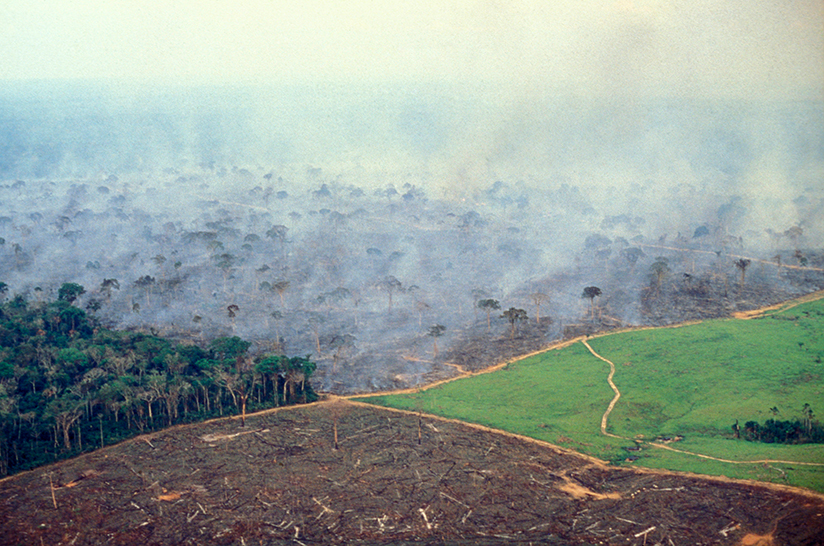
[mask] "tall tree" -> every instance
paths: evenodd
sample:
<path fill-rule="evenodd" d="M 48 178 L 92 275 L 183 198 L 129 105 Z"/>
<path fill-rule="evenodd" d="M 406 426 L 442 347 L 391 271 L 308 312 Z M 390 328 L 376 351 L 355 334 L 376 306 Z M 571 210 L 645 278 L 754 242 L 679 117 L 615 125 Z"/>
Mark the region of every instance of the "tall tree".
<path fill-rule="evenodd" d="M 602 292 L 600 288 L 596 286 L 588 286 L 583 289 L 582 298 L 587 298 L 590 300 L 591 308 L 591 316 L 594 320 L 594 298 L 601 296 Z"/>
<path fill-rule="evenodd" d="M 529 295 L 534 304 L 536 308 L 536 324 L 540 325 L 540 308 L 542 304 L 549 299 L 548 295 L 542 292 L 535 292 Z"/>
<path fill-rule="evenodd" d="M 439 324 L 435 324 L 429 328 L 428 335 L 433 338 L 433 351 L 434 357 L 437 357 L 438 353 L 437 339 L 443 335 L 446 330 L 445 326 Z"/>
<path fill-rule="evenodd" d="M 276 241 L 279 245 L 281 249 L 281 257 L 285 259 L 285 245 L 288 232 L 288 228 L 283 225 L 273 225 L 270 229 L 265 232 L 265 236 Z"/>
<path fill-rule="evenodd" d="M 246 404 L 249 396 L 253 390 L 255 377 L 251 361 L 246 355 L 251 343 L 236 336 L 215 339 L 209 346 L 215 358 L 219 363 L 214 375 L 216 381 L 227 390 L 242 416 L 242 426 L 245 426 Z"/>
<path fill-rule="evenodd" d="M 284 377 L 284 390 L 287 403 L 297 403 L 298 397 L 305 403 L 307 400 L 307 382 L 309 378 L 314 372 L 316 368 L 316 364 L 307 357 L 290 357 L 286 363 Z"/>
<path fill-rule="evenodd" d="M 284 298 L 284 294 L 290 285 L 289 281 L 284 280 L 280 280 L 271 285 L 271 287 L 274 291 L 278 293 L 281 303 L 281 305 L 285 307 Z"/>
<path fill-rule="evenodd" d="M 150 295 L 152 289 L 155 284 L 155 278 L 148 275 L 144 275 L 136 280 L 134 283 L 135 286 L 144 290 L 145 294 L 147 307 L 151 305 Z"/>
<path fill-rule="evenodd" d="M 54 419 L 56 430 L 62 432 L 63 444 L 65 451 L 71 451 L 71 439 L 70 434 L 72 426 L 83 416 L 83 410 L 85 402 L 74 394 L 66 392 L 61 395 L 56 397 L 50 402 L 46 408 L 46 413 Z"/>
<path fill-rule="evenodd" d="M 511 326 L 510 337 L 512 339 L 514 339 L 516 328 L 517 323 L 528 320 L 527 312 L 525 310 L 512 307 L 511 306 L 508 310 L 504 311 L 501 317 L 505 318 L 509 321 Z"/>
<path fill-rule="evenodd" d="M 660 291 L 664 278 L 670 271 L 667 258 L 659 256 L 650 267 L 650 270 L 653 276 L 655 282 L 656 292 L 656 297 L 660 295 Z"/>
<path fill-rule="evenodd" d="M 393 304 L 393 294 L 396 292 L 403 292 L 403 284 L 395 277 L 390 275 L 386 277 L 376 285 L 378 288 L 387 292 L 388 296 L 388 308 L 391 312 Z"/>
<path fill-rule="evenodd" d="M 273 318 L 275 322 L 276 336 L 276 341 L 279 346 L 281 344 L 280 325 L 280 321 L 283 317 L 283 314 L 278 310 L 270 312 L 269 316 Z"/>
<path fill-rule="evenodd" d="M 114 278 L 104 278 L 100 286 L 100 291 L 104 293 L 106 298 L 107 303 L 111 298 L 112 290 L 119 290 L 120 288 L 119 282 Z"/>
<path fill-rule="evenodd" d="M 233 272 L 233 268 L 237 260 L 236 256 L 235 256 L 230 253 L 222 253 L 213 257 L 215 264 L 221 271 L 223 278 L 223 285 L 224 293 L 227 293 L 227 284 L 229 275 Z"/>
<path fill-rule="evenodd" d="M 739 258 L 735 263 L 736 267 L 740 270 L 741 274 L 740 283 L 743 287 L 745 280 L 745 276 L 746 270 L 749 266 L 751 264 L 751 260 L 744 258 Z"/>
<path fill-rule="evenodd" d="M 349 349 L 354 348 L 356 339 L 353 335 L 346 333 L 341 333 L 333 336 L 328 345 L 335 351 L 332 356 L 333 360 L 333 372 L 336 372 L 338 363 L 342 355 Z"/>
<path fill-rule="evenodd" d="M 268 355 L 255 365 L 255 370 L 262 376 L 264 392 L 266 388 L 266 380 L 268 379 L 272 385 L 273 393 L 273 401 L 275 406 L 280 406 L 279 385 L 279 377 L 281 373 L 285 372 L 288 358 L 284 356 L 274 355 Z"/>
<path fill-rule="evenodd" d="M 237 314 L 240 310 L 239 306 L 235 304 L 230 304 L 227 308 L 227 315 L 230 320 L 232 328 L 233 334 L 236 329 L 236 325 L 235 321 Z"/>
<path fill-rule="evenodd" d="M 491 326 L 491 314 L 493 311 L 501 309 L 499 301 L 491 298 L 482 299 L 477 302 L 477 307 L 484 310 L 487 316 L 487 330 L 489 333 Z"/>

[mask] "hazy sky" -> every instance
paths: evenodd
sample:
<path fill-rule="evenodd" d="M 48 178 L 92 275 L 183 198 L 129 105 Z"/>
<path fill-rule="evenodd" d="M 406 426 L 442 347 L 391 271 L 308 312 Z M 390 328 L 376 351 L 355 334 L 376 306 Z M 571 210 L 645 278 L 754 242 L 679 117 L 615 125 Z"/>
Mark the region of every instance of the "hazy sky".
<path fill-rule="evenodd" d="M 822 98 L 824 85 L 824 3 L 820 0 L 633 0 L 473 1 L 415 0 L 411 2 L 354 0 L 178 0 L 171 2 L 136 0 L 3 0 L 0 4 L 0 79 L 13 80 L 49 78 L 134 80 L 164 83 L 252 83 L 430 81 L 471 84 L 508 83 L 526 92 L 559 89 L 584 95 L 622 93 L 633 95 L 748 96 Z"/>

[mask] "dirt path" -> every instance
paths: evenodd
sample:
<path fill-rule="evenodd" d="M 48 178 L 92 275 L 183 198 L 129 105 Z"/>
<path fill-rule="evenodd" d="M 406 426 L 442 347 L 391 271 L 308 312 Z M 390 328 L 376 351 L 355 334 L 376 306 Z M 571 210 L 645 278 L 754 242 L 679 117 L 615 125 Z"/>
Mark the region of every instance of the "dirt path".
<path fill-rule="evenodd" d="M 791 464 L 805 466 L 824 467 L 824 463 L 816 463 L 785 460 L 769 459 L 747 460 L 740 461 L 725 459 L 699 453 L 676 449 L 666 445 L 654 442 L 646 442 L 645 440 L 644 444 L 649 446 L 683 454 L 724 463 L 735 464 Z M 619 439 L 629 439 L 629 438 L 612 434 L 607 432 L 607 423 L 608 417 L 614 408 L 621 395 L 613 381 L 614 374 L 616 369 L 614 363 L 596 352 L 587 342 L 584 338 L 580 340 L 587 348 L 593 356 L 609 364 L 610 370 L 607 380 L 615 395 L 611 401 L 601 420 L 601 433 L 606 436 Z M 824 291 L 815 293 L 820 295 L 804 301 L 812 301 L 824 296 Z M 799 301 L 791 306 L 804 302 Z"/>
<path fill-rule="evenodd" d="M 610 372 L 607 378 L 607 381 L 615 394 L 603 416 L 602 416 L 600 425 L 601 433 L 607 436 L 615 438 L 624 439 L 624 438 L 607 432 L 607 423 L 609 414 L 611 413 L 617 402 L 620 398 L 621 394 L 616 385 L 614 384 L 613 379 L 616 369 L 614 363 L 595 352 L 585 339 L 582 339 L 581 342 L 590 352 L 595 357 L 609 364 L 610 368 Z"/>
<path fill-rule="evenodd" d="M 421 386 L 400 390 L 345 396 L 344 399 L 361 398 L 394 394 L 411 394 L 433 388 L 462 378 L 495 372 L 510 364 L 538 354 L 571 346 L 579 341 L 588 349 L 593 356 L 609 364 L 611 369 L 606 380 L 615 394 L 601 418 L 600 430 L 603 435 L 618 439 L 632 440 L 607 432 L 608 418 L 620 398 L 621 394 L 613 380 L 616 370 L 614 363 L 596 352 L 586 341 L 584 336 L 554 343 L 542 349 L 510 359 L 485 369 L 476 371 L 467 371 L 461 366 L 451 363 L 443 363 L 457 370 L 458 375 Z M 676 449 L 663 444 L 652 442 L 642 442 L 648 446 L 715 461 L 732 464 L 793 464 L 807 466 L 824 467 L 824 463 L 819 463 L 766 459 L 738 461 L 719 458 L 708 455 Z M 733 314 L 736 319 L 749 319 L 765 315 L 774 311 L 789 309 L 803 303 L 824 298 L 824 289 L 786 302 L 755 310 Z M 589 336 L 593 338 L 639 330 L 646 330 L 658 328 L 675 328 L 701 323 L 697 320 L 677 324 L 658 327 L 649 326 L 625 328 Z M 508 434 L 563 450 L 558 446 L 519 435 L 476 425 L 469 425 L 485 430 Z"/>
<path fill-rule="evenodd" d="M 754 263 L 758 263 L 775 266 L 779 269 L 783 268 L 788 269 L 816 271 L 824 271 L 824 269 L 810 266 L 795 265 L 789 264 L 777 264 L 776 262 L 737 254 L 724 254 L 731 258 L 740 258 L 747 259 Z M 655 248 L 673 251 L 712 255 L 718 255 L 715 251 L 699 249 L 692 249 L 662 245 L 638 243 L 638 247 Z"/>
<path fill-rule="evenodd" d="M 770 315 L 780 311 L 788 310 L 801 304 L 818 300 L 824 298 L 824 290 L 820 290 L 795 299 L 788 302 L 783 302 L 770 306 L 754 310 L 733 313 L 733 317 L 737 319 L 746 320 Z"/>
<path fill-rule="evenodd" d="M 556 350 L 567 347 L 583 339 L 582 336 L 567 340 L 560 340 L 550 344 L 540 349 L 505 360 L 492 366 L 475 371 L 468 371 L 463 367 L 457 364 L 443 361 L 442 365 L 454 368 L 459 374 L 427 384 L 403 389 L 365 393 L 349 395 L 342 397 L 347 399 L 372 397 L 389 395 L 404 394 L 411 394 L 431 389 L 460 379 L 494 372 L 504 368 L 510 364 L 552 350 Z"/>

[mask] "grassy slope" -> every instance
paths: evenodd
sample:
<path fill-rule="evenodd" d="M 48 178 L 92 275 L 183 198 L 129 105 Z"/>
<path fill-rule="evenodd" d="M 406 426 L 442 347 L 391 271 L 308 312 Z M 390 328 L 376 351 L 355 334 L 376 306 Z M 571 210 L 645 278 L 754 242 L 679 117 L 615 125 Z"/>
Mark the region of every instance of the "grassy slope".
<path fill-rule="evenodd" d="M 609 365 L 593 357 L 581 343 L 521 360 L 498 372 L 461 379 L 411 395 L 397 395 L 363 398 L 371 403 L 432 413 L 486 425 L 558 444 L 625 465 L 626 447 L 632 445 L 630 438 L 653 440 L 660 435 L 684 435 L 684 440 L 669 445 L 677 449 L 735 461 L 764 459 L 824 463 L 824 445 L 772 445 L 732 439 L 732 425 L 736 418 L 741 426 L 748 420 L 763 421 L 774 416 L 768 410 L 775 405 L 780 410 L 777 419 L 796 419 L 804 403 L 809 403 L 815 412 L 824 412 L 824 299 L 753 320 L 717 320 L 679 328 L 651 329 L 603 336 L 589 341 L 594 350 L 617 365 L 614 381 L 622 395 L 609 418 L 608 431 L 628 439 L 611 438 L 600 434 L 600 420 L 614 394 L 606 382 Z M 731 464 L 644 445 L 636 465 L 783 483 L 824 491 L 824 467 L 779 463 Z"/>

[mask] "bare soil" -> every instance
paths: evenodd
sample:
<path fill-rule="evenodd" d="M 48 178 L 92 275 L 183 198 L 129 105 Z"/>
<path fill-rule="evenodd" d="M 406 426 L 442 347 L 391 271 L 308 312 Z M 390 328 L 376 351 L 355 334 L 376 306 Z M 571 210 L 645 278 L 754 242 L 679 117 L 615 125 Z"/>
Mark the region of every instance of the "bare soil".
<path fill-rule="evenodd" d="M 340 401 L 270 411 L 248 418 L 244 429 L 235 418 L 177 427 L 0 481 L 0 544 L 53 545 L 114 544 L 142 545 L 193 544 L 376 544 L 638 544 L 743 544 L 808 545 L 824 543 L 824 496 L 759 484 L 611 466 L 548 444 L 428 416 L 416 415 Z M 339 449 L 333 449 L 336 427 Z"/>

